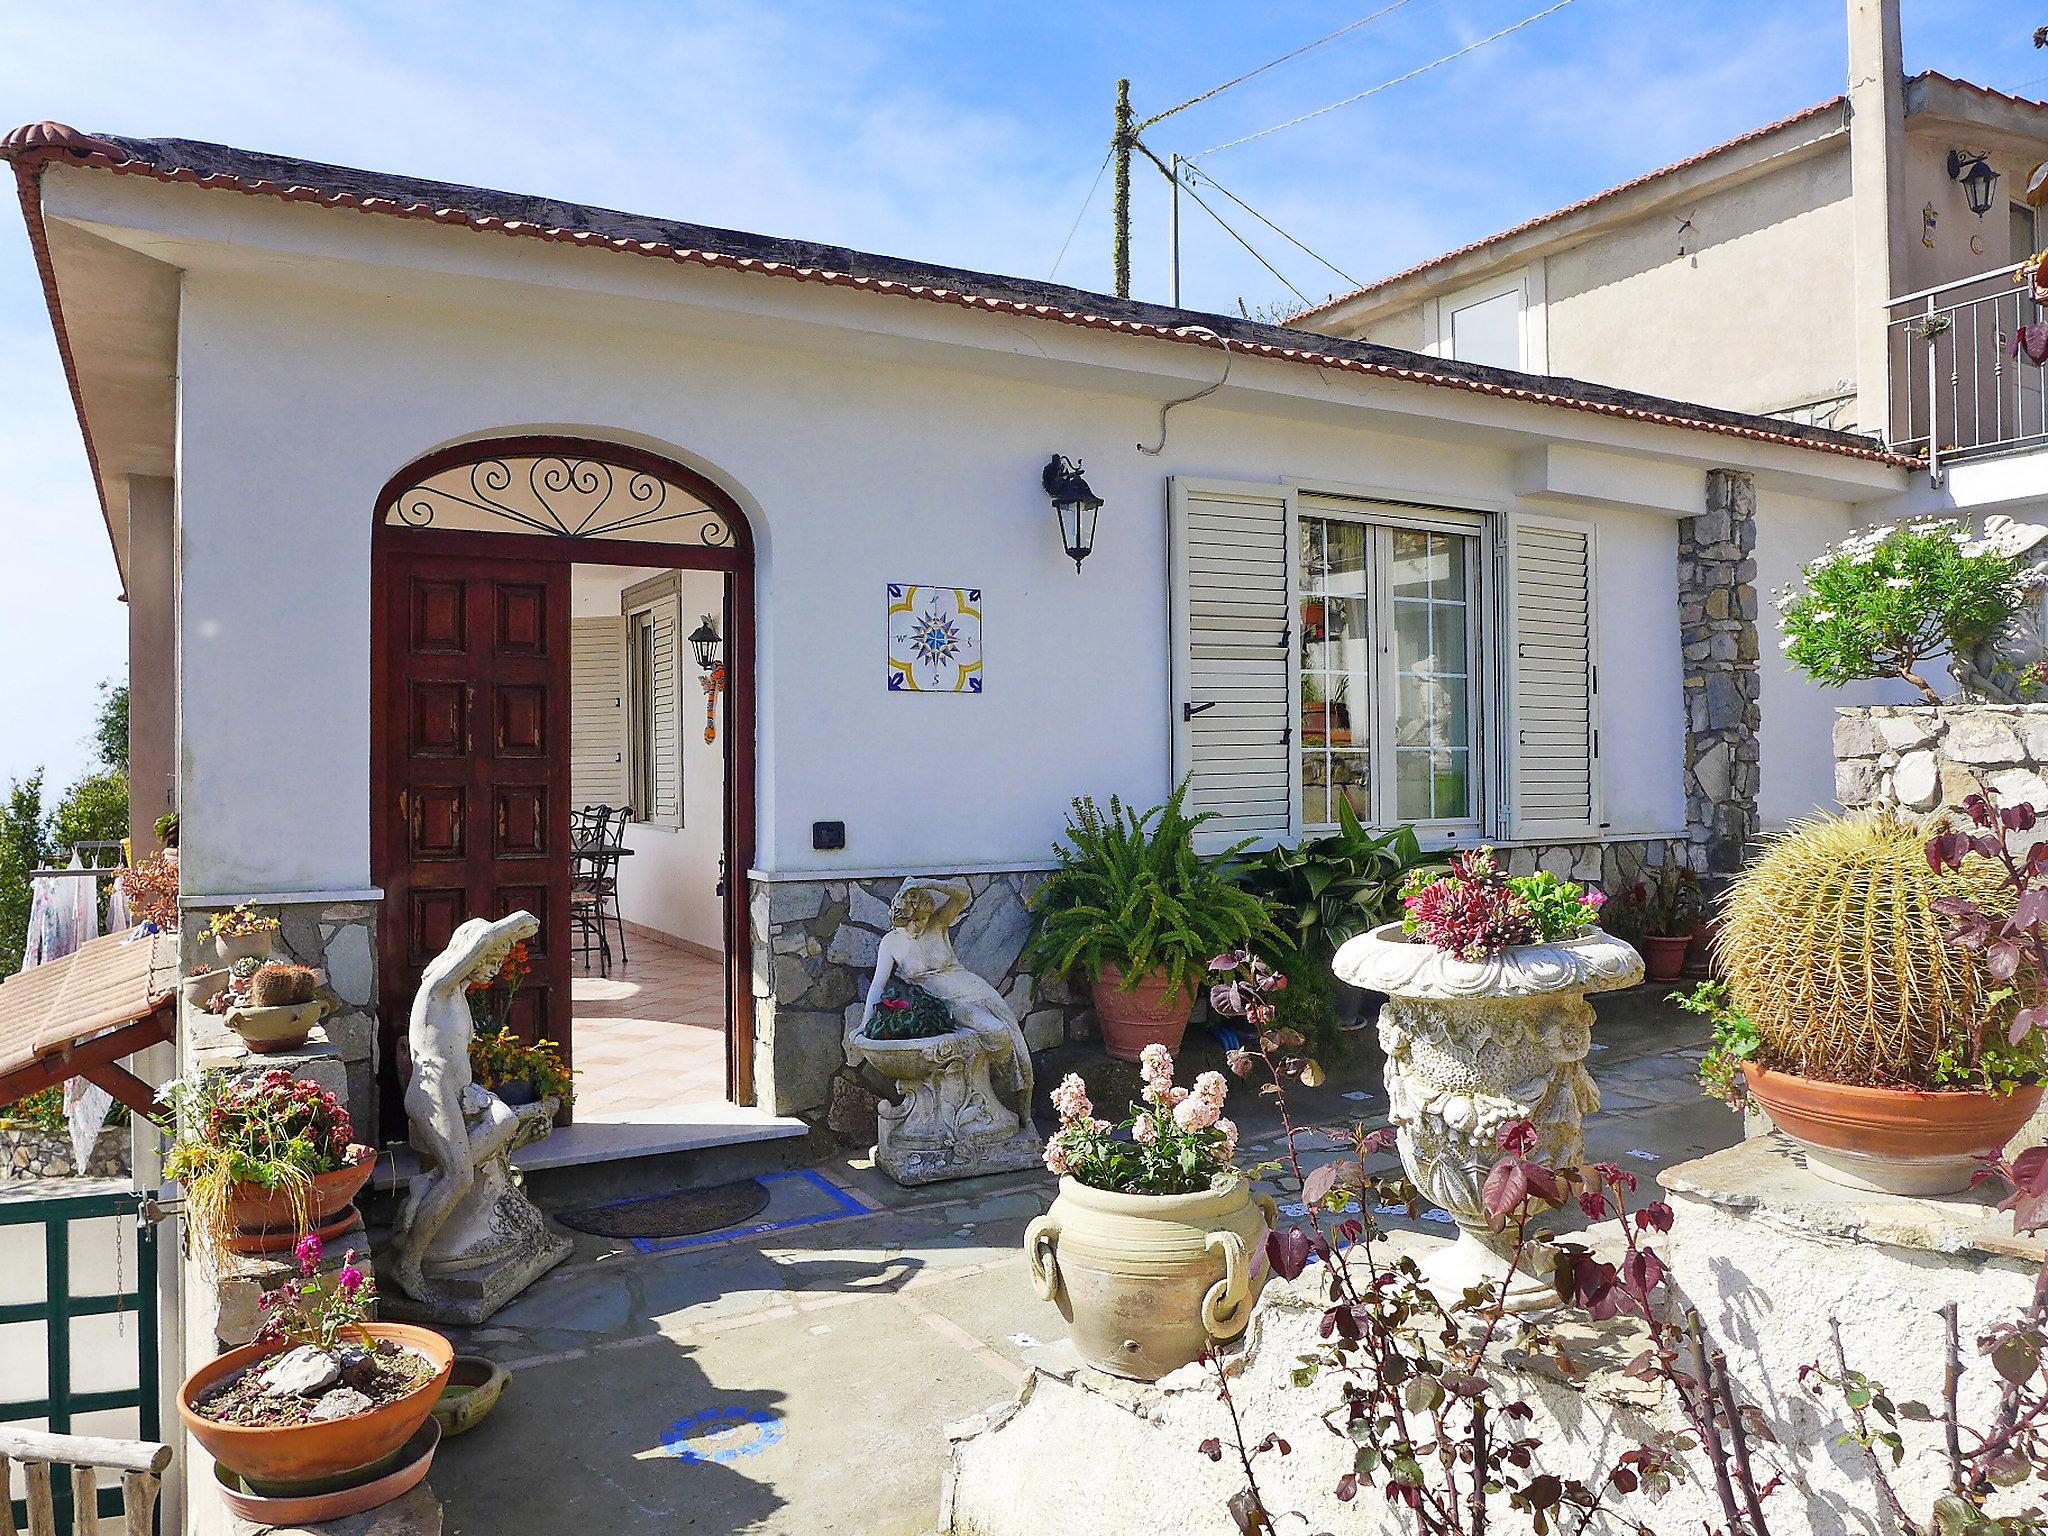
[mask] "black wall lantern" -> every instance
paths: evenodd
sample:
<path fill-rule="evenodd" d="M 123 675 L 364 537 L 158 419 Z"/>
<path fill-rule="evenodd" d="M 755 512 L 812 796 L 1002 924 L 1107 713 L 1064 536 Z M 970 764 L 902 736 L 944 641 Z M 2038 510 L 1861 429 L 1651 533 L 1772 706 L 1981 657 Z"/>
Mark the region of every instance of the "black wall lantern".
<path fill-rule="evenodd" d="M 1982 219 L 1995 202 L 1998 174 L 1989 165 L 1987 155 L 1953 149 L 1948 153 L 1947 168 L 1951 179 L 1962 182 L 1971 211 Z"/>
<path fill-rule="evenodd" d="M 707 673 L 714 671 L 719 666 L 721 640 L 712 615 L 703 615 L 699 625 L 687 638 L 700 670 Z"/>
<path fill-rule="evenodd" d="M 1083 476 L 1081 464 L 1055 454 L 1043 469 L 1042 484 L 1053 504 L 1060 527 L 1064 549 L 1079 571 L 1085 558 L 1091 553 L 1096 531 L 1097 515 L 1103 503 L 1093 492 Z"/>

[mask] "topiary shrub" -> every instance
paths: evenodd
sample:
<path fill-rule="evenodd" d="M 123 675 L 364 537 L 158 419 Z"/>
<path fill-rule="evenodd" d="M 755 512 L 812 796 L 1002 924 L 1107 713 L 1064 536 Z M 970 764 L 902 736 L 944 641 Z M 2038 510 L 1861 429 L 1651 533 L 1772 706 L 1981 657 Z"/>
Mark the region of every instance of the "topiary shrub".
<path fill-rule="evenodd" d="M 1823 1081 L 1878 1087 L 1960 1086 L 1954 1070 L 1966 1060 L 1971 1021 L 2010 1003 L 2011 992 L 1989 976 L 1976 956 L 1947 942 L 1938 899 L 1964 894 L 1989 910 L 2010 911 L 2012 899 L 1986 871 L 1934 872 L 1925 853 L 1930 829 L 1918 821 L 1882 810 L 1853 816 L 1823 816 L 1797 825 L 1768 846 L 1731 885 L 1723 904 L 1717 953 L 1727 981 L 1728 1004 L 1754 1028 L 1753 1060 L 1761 1067 Z M 2038 990 L 2038 979 L 2022 974 L 2019 990 Z"/>

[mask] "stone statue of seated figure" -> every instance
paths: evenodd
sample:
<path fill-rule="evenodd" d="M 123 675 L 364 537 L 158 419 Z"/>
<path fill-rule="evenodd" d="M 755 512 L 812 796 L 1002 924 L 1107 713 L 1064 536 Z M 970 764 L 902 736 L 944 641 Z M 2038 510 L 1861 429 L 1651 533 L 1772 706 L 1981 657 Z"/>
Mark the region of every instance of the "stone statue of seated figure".
<path fill-rule="evenodd" d="M 949 935 L 971 898 L 965 880 L 912 877 L 904 881 L 891 905 L 892 929 L 881 941 L 875 973 L 860 1020 L 846 1031 L 848 1060 L 869 1063 L 897 1082 L 902 1098 L 879 1107 L 876 1162 L 899 1183 L 920 1184 L 1030 1166 L 1040 1161 L 1041 1145 L 1031 1123 L 1033 1071 L 1029 1048 L 1014 1012 L 990 983 L 960 964 Z M 867 1032 L 892 979 L 917 987 L 946 1006 L 952 1031 L 927 1038 L 876 1039 Z"/>
<path fill-rule="evenodd" d="M 538 919 L 520 911 L 500 920 L 469 919 L 459 926 L 447 946 L 426 968 L 413 1005 L 407 1034 L 413 1073 L 405 1095 L 410 1141 L 423 1167 L 411 1180 L 392 1233 L 384 1311 L 394 1316 L 470 1325 L 481 1322 L 571 1252 L 570 1239 L 547 1226 L 544 1216 L 520 1188 L 509 1165 L 511 1153 L 547 1134 L 560 1103 L 551 1098 L 515 1109 L 472 1080 L 469 1052 L 474 1027 L 466 990 L 470 983 L 495 977 L 512 945 L 538 932 Z"/>

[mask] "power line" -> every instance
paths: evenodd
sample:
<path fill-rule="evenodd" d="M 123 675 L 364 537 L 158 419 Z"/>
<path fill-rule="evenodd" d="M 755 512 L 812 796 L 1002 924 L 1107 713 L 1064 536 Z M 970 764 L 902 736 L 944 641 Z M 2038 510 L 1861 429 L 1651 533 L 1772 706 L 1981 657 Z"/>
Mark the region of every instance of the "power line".
<path fill-rule="evenodd" d="M 1141 131 L 1172 115 L 1199 104 L 1276 67 L 1315 50 L 1402 8 L 1412 0 L 1393 0 L 1393 2 L 1330 33 L 1146 119 L 1137 125 L 1134 131 Z"/>
<path fill-rule="evenodd" d="M 1363 286 L 1361 281 L 1347 273 L 1309 246 L 1230 191 L 1204 168 L 1198 174 L 1225 197 L 1354 288 Z M 1185 167 L 1188 175 L 1197 174 L 1192 167 Z"/>
<path fill-rule="evenodd" d="M 1558 0 L 1554 4 L 1490 35 L 1385 82 L 1323 107 L 1200 152 L 1199 158 L 1242 145 L 1356 103 L 1480 49 L 1567 7 L 1574 0 Z"/>
<path fill-rule="evenodd" d="M 1266 270 L 1307 306 L 1313 307 L 1315 302 L 1292 283 L 1206 202 L 1192 186 L 1183 181 L 1183 186 L 1191 198 Z"/>
<path fill-rule="evenodd" d="M 1048 275 L 1048 281 L 1055 277 L 1097 191 L 1114 151 L 1106 152 L 1086 197 L 1071 226 Z"/>

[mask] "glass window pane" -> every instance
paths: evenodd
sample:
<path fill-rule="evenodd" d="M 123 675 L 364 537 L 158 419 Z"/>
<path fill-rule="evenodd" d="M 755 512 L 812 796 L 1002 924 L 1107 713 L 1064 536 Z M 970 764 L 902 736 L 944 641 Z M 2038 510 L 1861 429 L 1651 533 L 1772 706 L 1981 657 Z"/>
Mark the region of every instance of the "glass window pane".
<path fill-rule="evenodd" d="M 1433 595 L 1437 600 L 1463 602 L 1466 598 L 1466 567 L 1469 540 L 1463 536 L 1438 534 L 1431 535 Z"/>
<path fill-rule="evenodd" d="M 1461 750 L 1449 750 L 1431 753 L 1434 815 L 1439 820 L 1463 819 L 1471 815 L 1468 766 L 1469 753 Z"/>
<path fill-rule="evenodd" d="M 1319 751 L 1305 754 L 1302 766 L 1302 822 L 1309 826 L 1327 825 L 1332 819 L 1328 798 L 1327 783 L 1328 768 L 1326 755 Z"/>
<path fill-rule="evenodd" d="M 1397 528 L 1391 531 L 1392 557 L 1390 572 L 1393 594 L 1397 598 L 1429 598 L 1431 591 L 1430 550 L 1430 535 L 1417 530 Z"/>
<path fill-rule="evenodd" d="M 1432 636 L 1430 649 L 1435 673 L 1462 676 L 1467 672 L 1467 611 L 1463 604 L 1436 603 L 1430 608 Z"/>
<path fill-rule="evenodd" d="M 1454 310 L 1450 317 L 1450 355 L 1457 360 L 1515 369 L 1522 368 L 1521 339 L 1521 297 L 1519 291 L 1509 291 Z"/>
<path fill-rule="evenodd" d="M 1348 800 L 1353 811 L 1361 820 L 1371 823 L 1370 773 L 1368 760 L 1362 752 L 1334 752 L 1330 759 L 1331 803 L 1330 818 L 1334 820 L 1338 795 Z"/>
<path fill-rule="evenodd" d="M 1430 753 L 1426 750 L 1418 751 L 1403 748 L 1396 751 L 1396 813 L 1402 821 L 1425 821 L 1432 818 L 1433 812 L 1429 768 Z"/>
<path fill-rule="evenodd" d="M 1364 596 L 1369 529 L 1363 525 L 1338 521 L 1325 521 L 1324 547 L 1327 572 L 1322 581 L 1323 588 L 1332 593 L 1348 596 Z"/>
<path fill-rule="evenodd" d="M 1401 670 L 1406 671 L 1419 664 L 1427 663 L 1433 652 L 1431 628 L 1431 605 L 1425 601 L 1414 601 L 1397 598 L 1392 605 L 1395 630 L 1395 652 Z"/>

